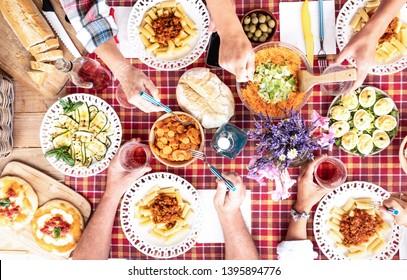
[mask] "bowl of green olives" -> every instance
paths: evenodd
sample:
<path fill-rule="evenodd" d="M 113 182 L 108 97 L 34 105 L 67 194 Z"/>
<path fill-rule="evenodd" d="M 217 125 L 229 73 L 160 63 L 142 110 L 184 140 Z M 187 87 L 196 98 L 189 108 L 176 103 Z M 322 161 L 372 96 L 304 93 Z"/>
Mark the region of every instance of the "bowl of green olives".
<path fill-rule="evenodd" d="M 264 9 L 255 9 L 245 14 L 241 21 L 244 30 L 251 43 L 255 45 L 270 41 L 274 35 L 276 31 L 277 27 L 277 21 L 273 14 L 269 11 Z"/>

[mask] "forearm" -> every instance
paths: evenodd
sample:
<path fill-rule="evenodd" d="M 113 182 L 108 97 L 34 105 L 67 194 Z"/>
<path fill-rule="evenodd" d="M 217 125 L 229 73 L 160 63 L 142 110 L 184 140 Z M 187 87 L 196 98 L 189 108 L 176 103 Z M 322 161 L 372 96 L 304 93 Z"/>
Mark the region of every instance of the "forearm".
<path fill-rule="evenodd" d="M 289 223 L 288 230 L 286 236 L 286 241 L 295 240 L 303 240 L 307 239 L 307 220 L 302 218 L 297 221 L 295 221 L 291 216 Z M 301 204 L 297 202 L 293 207 L 298 213 L 307 212 L 305 213 L 310 213 L 312 207 L 310 207 L 305 205 L 301 205 Z"/>
<path fill-rule="evenodd" d="M 398 13 L 403 5 L 407 1 L 403 0 L 383 0 L 381 4 L 377 10 L 361 31 L 368 36 L 370 36 L 376 40 L 378 40 L 382 36 L 389 24 L 392 20 Z"/>
<path fill-rule="evenodd" d="M 85 229 L 81 237 L 78 245 L 74 251 L 72 257 L 74 259 L 91 259 L 89 260 L 108 259 L 110 250 L 112 234 L 112 230 L 117 208 L 121 197 L 111 196 L 104 194 L 102 197 L 98 206 Z"/>
<path fill-rule="evenodd" d="M 211 18 L 214 22 L 216 26 L 216 30 L 221 38 L 224 36 L 232 36 L 234 32 L 242 32 L 243 30 L 241 26 L 240 22 L 236 14 L 235 9 L 234 0 L 221 0 L 223 1 L 215 0 L 207 0 L 207 7 L 210 13 Z"/>
<path fill-rule="evenodd" d="M 116 78 L 120 78 L 120 75 L 126 67 L 131 67 L 131 65 L 124 57 L 118 48 L 115 41 L 113 37 L 108 40 L 99 46 L 95 49 L 95 53 L 97 54 L 113 73 Z"/>
<path fill-rule="evenodd" d="M 222 226 L 225 242 L 225 259 L 230 260 L 238 260 L 259 259 L 259 255 L 256 248 L 253 240 L 244 222 L 242 215 L 240 211 L 239 211 L 232 215 L 225 215 L 219 214 L 219 219 Z"/>

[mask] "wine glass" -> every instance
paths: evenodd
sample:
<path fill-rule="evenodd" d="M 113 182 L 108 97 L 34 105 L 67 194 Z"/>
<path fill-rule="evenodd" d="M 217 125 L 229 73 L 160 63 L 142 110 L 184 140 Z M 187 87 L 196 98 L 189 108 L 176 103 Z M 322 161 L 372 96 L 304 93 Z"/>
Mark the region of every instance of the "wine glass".
<path fill-rule="evenodd" d="M 121 85 L 120 83 L 117 87 L 116 92 L 116 99 L 121 106 L 125 108 L 132 109 L 136 108 L 137 107 L 129 102 L 128 103 L 127 97 Z"/>

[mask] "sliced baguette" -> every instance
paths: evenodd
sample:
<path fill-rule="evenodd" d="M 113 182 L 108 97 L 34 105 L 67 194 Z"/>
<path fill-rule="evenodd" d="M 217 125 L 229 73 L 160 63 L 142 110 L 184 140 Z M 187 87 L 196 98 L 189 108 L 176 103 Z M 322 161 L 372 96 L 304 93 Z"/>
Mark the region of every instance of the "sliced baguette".
<path fill-rule="evenodd" d="M 45 63 L 41 62 L 34 61 L 30 61 L 31 68 L 32 70 L 36 70 L 44 72 L 51 73 L 55 72 L 56 70 L 55 66 L 52 64 Z"/>
<path fill-rule="evenodd" d="M 29 48 L 29 51 L 33 56 L 37 54 L 57 49 L 59 46 L 59 42 L 57 38 L 51 38 L 53 39 L 48 39 L 48 40 L 42 43 Z"/>
<path fill-rule="evenodd" d="M 27 73 L 32 80 L 39 86 L 42 86 L 47 75 L 47 73 L 46 72 L 36 71 L 27 71 Z"/>
<path fill-rule="evenodd" d="M 63 54 L 62 50 L 52 50 L 47 52 L 41 53 L 34 55 L 36 61 L 41 62 L 47 62 L 54 61 L 60 58 L 63 58 Z"/>

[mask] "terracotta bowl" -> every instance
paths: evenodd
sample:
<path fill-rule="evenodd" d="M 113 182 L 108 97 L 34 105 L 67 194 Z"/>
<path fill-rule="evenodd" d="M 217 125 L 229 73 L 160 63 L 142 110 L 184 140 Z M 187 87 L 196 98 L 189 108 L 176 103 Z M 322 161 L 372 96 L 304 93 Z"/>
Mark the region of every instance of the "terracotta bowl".
<path fill-rule="evenodd" d="M 149 136 L 149 145 L 152 153 L 158 161 L 159 161 L 165 165 L 170 167 L 177 168 L 185 167 L 189 165 L 194 162 L 197 158 L 192 158 L 188 160 L 182 161 L 172 161 L 164 158 L 159 155 L 154 145 L 156 139 L 155 138 L 154 131 L 158 122 L 163 121 L 163 120 L 172 116 L 172 114 L 168 113 L 167 113 L 158 118 L 153 125 L 150 131 Z M 199 151 L 203 151 L 205 138 L 204 140 L 204 132 L 203 128 L 199 122 L 191 115 L 187 113 L 179 111 L 173 112 L 179 116 L 181 115 L 185 115 L 193 119 L 196 123 L 198 127 L 197 127 L 200 133 L 201 141 L 199 145 Z"/>
<path fill-rule="evenodd" d="M 278 26 L 278 24 L 277 20 L 273 14 L 273 13 L 268 10 L 264 9 L 254 9 L 245 14 L 241 20 L 241 24 L 245 30 L 245 21 L 247 18 L 251 18 L 251 16 L 255 13 L 259 15 L 261 14 L 267 16 L 268 16 L 275 22 L 275 26 L 271 28 L 272 30 L 270 33 L 266 32 L 261 34 L 267 34 L 267 38 L 264 42 L 256 41 L 252 39 L 254 36 L 251 39 L 248 34 L 249 32 L 246 28 L 245 32 L 253 46 L 256 46 L 263 43 L 271 41 L 275 34 Z M 259 29 L 260 22 L 254 25 L 256 25 L 256 29 Z M 266 22 L 266 26 L 268 24 L 267 20 Z M 250 23 L 253 24 L 255 23 Z"/>

